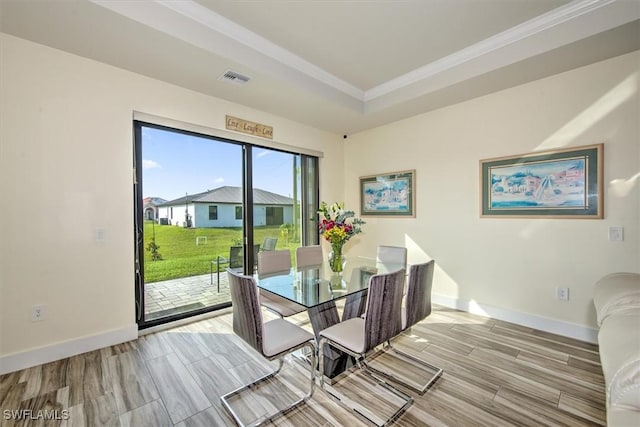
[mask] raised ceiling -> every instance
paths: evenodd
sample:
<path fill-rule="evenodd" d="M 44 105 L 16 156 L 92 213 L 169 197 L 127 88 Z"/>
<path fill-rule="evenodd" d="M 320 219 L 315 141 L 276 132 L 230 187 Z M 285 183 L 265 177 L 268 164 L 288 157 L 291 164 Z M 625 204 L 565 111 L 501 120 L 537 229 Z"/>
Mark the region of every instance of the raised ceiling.
<path fill-rule="evenodd" d="M 384 0 L 358 1 L 286 0 L 238 1 L 216 0 L 137 1 L 109 0 L 44 1 L 0 0 L 0 31 L 194 90 L 283 116 L 342 135 L 356 132 L 618 55 L 640 49 L 640 0 Z M 229 68 L 252 78 L 243 86 L 232 85 L 217 78 Z"/>

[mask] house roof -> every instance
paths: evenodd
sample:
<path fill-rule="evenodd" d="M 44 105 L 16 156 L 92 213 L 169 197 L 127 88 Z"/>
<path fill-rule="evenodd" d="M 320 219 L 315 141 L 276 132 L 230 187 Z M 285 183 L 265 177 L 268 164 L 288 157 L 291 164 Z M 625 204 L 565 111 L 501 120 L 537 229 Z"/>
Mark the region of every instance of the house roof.
<path fill-rule="evenodd" d="M 178 198 L 164 203 L 159 206 L 169 206 L 182 205 L 190 203 L 209 203 L 232 204 L 242 204 L 243 198 L 241 187 L 228 186 L 224 186 L 215 189 Z M 253 191 L 254 204 L 261 205 L 292 205 L 294 199 L 264 190 L 255 188 Z"/>
<path fill-rule="evenodd" d="M 143 202 L 144 206 L 157 206 L 163 204 L 167 202 L 167 200 L 157 197 L 144 197 Z"/>

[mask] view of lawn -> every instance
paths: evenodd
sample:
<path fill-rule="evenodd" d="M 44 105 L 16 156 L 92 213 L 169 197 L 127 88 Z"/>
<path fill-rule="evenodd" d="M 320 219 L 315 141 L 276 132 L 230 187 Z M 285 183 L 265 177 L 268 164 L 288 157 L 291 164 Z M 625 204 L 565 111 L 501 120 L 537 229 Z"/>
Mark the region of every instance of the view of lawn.
<path fill-rule="evenodd" d="M 219 255 L 228 258 L 230 246 L 241 243 L 242 237 L 242 228 L 186 228 L 170 225 L 158 225 L 151 221 L 144 221 L 144 266 L 145 282 L 148 283 L 210 273 L 211 262 Z M 278 237 L 276 249 L 280 250 L 289 248 L 293 256 L 300 243 L 294 242 L 287 242 L 281 231 L 279 226 L 256 227 L 254 231 L 254 242 L 261 245 L 265 237 Z M 162 258 L 158 260 L 152 260 L 152 253 L 147 249 L 154 235 L 158 253 Z M 198 239 L 200 244 L 196 245 L 196 237 L 206 237 L 206 243 L 204 238 Z M 226 264 L 222 264 L 221 269 L 226 268 Z"/>

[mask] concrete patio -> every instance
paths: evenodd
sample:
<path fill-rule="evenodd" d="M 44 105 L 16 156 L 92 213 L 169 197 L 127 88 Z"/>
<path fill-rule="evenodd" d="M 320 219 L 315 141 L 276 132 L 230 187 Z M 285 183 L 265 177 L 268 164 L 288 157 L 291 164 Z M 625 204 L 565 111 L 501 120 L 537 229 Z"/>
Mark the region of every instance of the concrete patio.
<path fill-rule="evenodd" d="M 196 309 L 230 302 L 230 296 L 227 275 L 221 272 L 219 276 L 220 280 L 219 293 L 217 280 L 218 276 L 214 271 L 213 275 L 207 274 L 145 284 L 145 320 L 151 320 Z"/>

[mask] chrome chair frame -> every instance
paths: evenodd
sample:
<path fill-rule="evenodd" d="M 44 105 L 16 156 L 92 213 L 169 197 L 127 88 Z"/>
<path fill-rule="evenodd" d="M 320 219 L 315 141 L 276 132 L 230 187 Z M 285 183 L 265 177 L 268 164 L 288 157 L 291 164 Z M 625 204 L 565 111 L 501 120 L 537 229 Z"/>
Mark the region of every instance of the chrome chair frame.
<path fill-rule="evenodd" d="M 290 404 L 284 408 L 280 409 L 274 413 L 264 416 L 247 426 L 257 426 L 272 421 L 293 409 L 302 403 L 308 400 L 312 397 L 314 391 L 315 385 L 316 347 L 314 338 L 282 351 L 273 355 L 267 356 L 262 349 L 257 348 L 258 344 L 262 346 L 262 336 L 260 333 L 260 338 L 254 337 L 256 342 L 250 342 L 238 331 L 236 331 L 236 324 L 234 320 L 234 332 L 244 340 L 257 351 L 266 359 L 270 361 L 278 359 L 278 368 L 274 371 L 261 377 L 250 383 L 242 386 L 224 395 L 220 398 L 223 405 L 230 414 L 238 426 L 245 427 L 239 415 L 231 406 L 230 401 L 233 397 L 245 391 L 255 387 L 259 384 L 275 377 L 281 370 L 284 364 L 284 357 L 289 354 L 309 346 L 311 358 L 310 381 L 309 391 L 303 396 Z M 239 280 L 251 281 L 255 287 L 256 292 L 253 297 L 254 304 L 258 304 L 257 288 L 254 277 L 239 274 L 228 268 L 227 269 L 230 286 L 233 286 L 234 276 Z M 261 328 L 263 325 L 259 309 L 256 315 L 260 318 L 252 320 L 259 322 Z"/>
<path fill-rule="evenodd" d="M 407 291 L 405 318 L 406 325 L 403 325 L 402 333 L 406 332 L 414 325 L 428 316 L 431 312 L 431 292 L 435 262 L 436 261 L 432 260 L 427 263 L 412 265 L 410 269 Z M 396 383 L 408 388 L 421 394 L 425 393 L 443 373 L 443 369 L 429 363 L 406 352 L 400 350 L 392 346 L 391 341 L 394 338 L 387 340 L 386 345 L 383 349 L 390 349 L 395 353 L 426 367 L 430 370 L 435 372 L 423 386 L 417 387 L 386 371 L 382 371 L 370 366 L 372 371 L 389 379 Z"/>
<path fill-rule="evenodd" d="M 371 276 L 367 299 L 367 311 L 371 314 L 365 319 L 360 318 L 347 320 L 365 322 L 364 332 L 365 336 L 365 344 L 363 352 L 359 353 L 323 335 L 329 328 L 319 333 L 319 343 L 318 347 L 319 363 L 320 388 L 326 392 L 340 404 L 366 420 L 380 427 L 390 425 L 408 409 L 413 404 L 413 398 L 385 381 L 371 370 L 365 358 L 368 352 L 389 339 L 383 336 L 398 334 L 400 327 L 400 306 L 404 281 L 405 269 L 392 273 Z M 354 357 L 358 368 L 368 377 L 388 390 L 404 402 L 393 414 L 381 423 L 366 415 L 367 410 L 365 408 L 359 409 L 355 406 L 349 406 L 347 399 L 333 388 L 329 389 L 325 386 L 324 371 L 324 348 L 327 344 Z"/>

